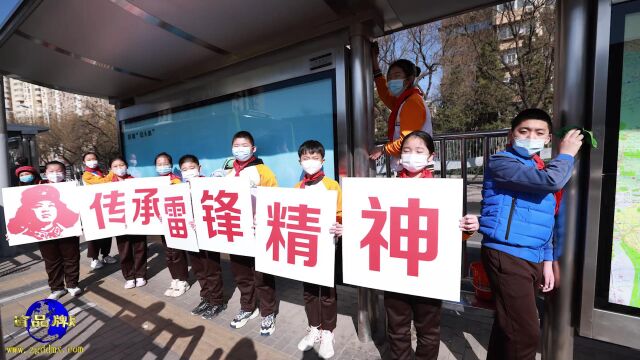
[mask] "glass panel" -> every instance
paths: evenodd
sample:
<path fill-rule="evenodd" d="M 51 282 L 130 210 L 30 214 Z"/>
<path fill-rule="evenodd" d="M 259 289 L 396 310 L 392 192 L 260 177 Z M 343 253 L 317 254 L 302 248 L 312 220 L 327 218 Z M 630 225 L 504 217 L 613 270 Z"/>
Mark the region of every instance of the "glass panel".
<path fill-rule="evenodd" d="M 622 80 L 620 84 L 619 125 L 617 163 L 616 189 L 609 293 L 609 302 L 640 308 L 640 12 L 624 15 L 624 41 L 622 55 Z"/>
<path fill-rule="evenodd" d="M 280 186 L 291 187 L 302 177 L 302 171 L 298 162 L 297 148 L 306 140 L 313 139 L 320 141 L 326 148 L 324 170 L 327 175 L 335 178 L 334 155 L 334 126 L 335 110 L 333 70 L 242 92 L 175 110 L 170 113 L 122 123 L 122 135 L 125 155 L 129 162 L 131 174 L 135 177 L 155 176 L 154 158 L 157 153 L 168 152 L 174 159 L 174 171 L 177 175 L 178 158 L 186 153 L 196 155 L 200 160 L 203 175 L 208 176 L 223 166 L 224 161 L 231 156 L 231 138 L 237 131 L 246 130 L 253 134 L 257 148 L 257 154 L 276 174 Z"/>

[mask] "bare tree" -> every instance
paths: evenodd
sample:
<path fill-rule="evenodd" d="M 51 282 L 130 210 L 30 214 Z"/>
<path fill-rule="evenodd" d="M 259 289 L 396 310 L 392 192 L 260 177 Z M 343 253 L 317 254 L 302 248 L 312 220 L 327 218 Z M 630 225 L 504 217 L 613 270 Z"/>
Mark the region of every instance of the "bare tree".
<path fill-rule="evenodd" d="M 83 107 L 84 111 L 81 115 L 74 112 L 67 112 L 61 115 L 58 120 L 51 122 L 49 131 L 38 136 L 38 143 L 41 163 L 55 159 L 59 159 L 71 165 L 82 166 L 82 156 L 85 152 L 92 151 L 96 153 L 101 160 L 105 161 L 119 153 L 118 132 L 116 125 L 115 112 L 113 107 L 103 102 L 89 98 Z"/>

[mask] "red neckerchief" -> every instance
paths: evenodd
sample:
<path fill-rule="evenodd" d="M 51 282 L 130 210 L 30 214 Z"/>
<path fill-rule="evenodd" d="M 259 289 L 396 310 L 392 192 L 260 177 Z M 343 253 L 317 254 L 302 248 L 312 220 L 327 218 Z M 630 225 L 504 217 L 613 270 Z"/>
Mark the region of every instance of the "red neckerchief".
<path fill-rule="evenodd" d="M 560 205 L 563 195 L 563 189 L 562 189 L 555 193 L 554 192 L 554 197 L 556 201 L 555 211 L 555 215 L 557 215 L 559 211 Z M 542 170 L 545 168 L 545 164 L 538 154 L 533 154 L 532 158 L 536 164 L 537 169 Z"/>
<path fill-rule="evenodd" d="M 433 176 L 432 171 L 425 167 L 420 173 L 421 174 L 420 178 L 433 178 Z M 399 174 L 400 179 L 401 178 L 408 178 L 417 177 L 415 176 L 411 176 L 411 174 L 405 169 L 403 169 Z"/>
<path fill-rule="evenodd" d="M 395 131 L 395 125 L 397 117 L 399 113 L 400 108 L 405 101 L 413 94 L 417 94 L 421 95 L 421 90 L 415 87 L 412 87 L 404 91 L 398 98 L 397 98 L 391 113 L 388 120 L 388 140 L 392 142 Z"/>
<path fill-rule="evenodd" d="M 100 177 L 104 177 L 104 176 L 101 170 L 98 168 L 93 169 L 85 166 L 85 167 L 84 171 L 87 172 L 91 173 Z"/>
<path fill-rule="evenodd" d="M 321 170 L 316 173 L 312 175 L 309 175 L 305 173 L 304 177 L 300 185 L 300 188 L 303 189 L 305 188 L 306 184 L 311 183 L 316 183 L 320 180 L 325 176 L 324 172 Z"/>
<path fill-rule="evenodd" d="M 234 160 L 233 165 L 233 167 L 235 171 L 235 175 L 236 177 L 240 176 L 240 172 L 256 159 L 255 156 L 253 156 L 246 161 L 240 162 L 238 160 Z"/>

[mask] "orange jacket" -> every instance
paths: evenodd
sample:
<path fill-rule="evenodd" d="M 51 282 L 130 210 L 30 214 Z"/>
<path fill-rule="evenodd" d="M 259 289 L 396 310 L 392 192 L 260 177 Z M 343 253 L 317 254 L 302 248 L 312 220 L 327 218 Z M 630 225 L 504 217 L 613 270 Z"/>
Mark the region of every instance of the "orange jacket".
<path fill-rule="evenodd" d="M 410 133 L 417 130 L 422 130 L 427 120 L 427 110 L 421 95 L 415 94 L 409 97 L 404 103 L 398 117 L 400 124 L 400 130 L 399 137 L 387 143 L 384 148 L 387 153 L 396 157 L 400 157 L 401 148 L 401 144 L 404 137 Z M 391 94 L 388 89 L 386 80 L 384 76 L 376 76 L 375 83 L 379 97 L 388 108 L 393 109 L 396 104 L 396 97 Z"/>

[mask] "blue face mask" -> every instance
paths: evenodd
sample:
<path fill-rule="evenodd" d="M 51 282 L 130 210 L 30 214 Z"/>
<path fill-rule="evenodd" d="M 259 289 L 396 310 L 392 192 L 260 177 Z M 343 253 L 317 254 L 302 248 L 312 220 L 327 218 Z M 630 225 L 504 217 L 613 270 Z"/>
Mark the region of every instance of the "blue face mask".
<path fill-rule="evenodd" d="M 392 95 L 396 97 L 398 97 L 403 92 L 404 88 L 404 83 L 405 79 L 396 79 L 394 80 L 388 80 L 387 82 L 387 86 Z"/>
<path fill-rule="evenodd" d="M 513 149 L 519 154 L 524 157 L 530 157 L 539 152 L 542 151 L 545 145 L 545 139 L 519 139 L 515 138 L 513 142 Z"/>
<path fill-rule="evenodd" d="M 27 175 L 24 175 L 19 178 L 22 183 L 30 183 L 34 180 L 34 176 L 31 174 Z"/>
<path fill-rule="evenodd" d="M 169 174 L 172 170 L 172 166 L 166 165 L 168 166 L 156 166 L 156 172 L 160 175 L 165 175 Z"/>

